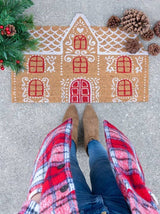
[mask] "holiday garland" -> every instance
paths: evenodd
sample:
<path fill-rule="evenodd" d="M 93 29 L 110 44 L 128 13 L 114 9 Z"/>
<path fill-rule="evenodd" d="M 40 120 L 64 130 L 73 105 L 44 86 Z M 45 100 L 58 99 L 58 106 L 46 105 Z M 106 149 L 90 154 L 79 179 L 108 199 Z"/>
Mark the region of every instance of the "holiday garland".
<path fill-rule="evenodd" d="M 5 67 L 9 67 L 18 74 L 24 68 L 23 63 L 24 65 L 24 55 L 23 51 L 30 50 L 28 49 L 35 50 L 36 50 L 37 44 L 37 40 L 33 39 L 29 31 L 27 30 L 33 29 L 34 26 L 33 21 L 33 17 L 32 15 L 28 16 L 27 15 L 23 15 L 23 12 L 28 8 L 32 6 L 33 4 L 32 0 L 0 0 L 0 70 L 4 70 Z"/>

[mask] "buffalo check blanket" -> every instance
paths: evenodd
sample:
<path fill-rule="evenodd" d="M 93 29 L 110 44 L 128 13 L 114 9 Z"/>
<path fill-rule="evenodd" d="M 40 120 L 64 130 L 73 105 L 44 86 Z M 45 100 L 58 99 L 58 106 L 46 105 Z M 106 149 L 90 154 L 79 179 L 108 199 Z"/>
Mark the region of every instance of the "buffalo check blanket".
<path fill-rule="evenodd" d="M 140 163 L 136 153 L 130 142 L 126 136 L 120 131 L 115 127 L 107 121 L 104 121 L 104 125 L 107 148 L 109 159 L 115 174 L 116 180 L 123 195 L 128 203 L 133 214 L 157 214 L 159 213 L 154 200 L 152 198 L 150 189 L 147 188 L 145 184 L 144 174 Z"/>
<path fill-rule="evenodd" d="M 50 132 L 44 140 L 41 146 L 36 159 L 33 174 L 31 179 L 29 191 L 27 199 L 23 205 L 19 214 L 79 214 L 78 204 L 76 198 L 75 188 L 71 172 L 70 165 L 71 132 L 72 126 L 72 120 L 70 119 Z M 150 191 L 145 185 L 144 177 L 142 169 L 135 152 L 126 136 L 116 128 L 108 122 L 104 120 L 104 127 L 109 158 L 118 184 L 125 198 L 128 203 L 133 214 L 157 214 L 159 213 Z M 39 204 L 31 200 L 32 196 L 41 191 L 41 200 Z"/>
<path fill-rule="evenodd" d="M 77 203 L 76 198 L 75 189 L 71 173 L 70 166 L 70 158 L 71 136 L 71 132 L 72 120 L 70 119 L 59 126 L 55 129 L 50 132 L 44 140 L 42 144 L 38 154 L 35 162 L 35 166 L 31 180 L 30 184 L 29 193 L 27 199 L 22 208 L 19 214 L 37 214 L 41 213 L 46 214 L 78 214 L 79 212 Z M 41 200 L 40 205 L 31 200 L 32 196 L 41 191 Z"/>

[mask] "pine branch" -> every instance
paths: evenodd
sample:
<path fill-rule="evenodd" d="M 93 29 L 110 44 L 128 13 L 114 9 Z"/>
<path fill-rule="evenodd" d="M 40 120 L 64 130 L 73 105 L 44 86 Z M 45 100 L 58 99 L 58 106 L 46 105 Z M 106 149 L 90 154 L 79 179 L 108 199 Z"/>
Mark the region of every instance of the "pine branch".
<path fill-rule="evenodd" d="M 30 29 L 34 28 L 33 17 L 32 15 L 28 16 L 27 15 L 23 15 L 23 12 L 28 8 L 33 5 L 33 4 L 32 0 L 0 0 L 0 27 L 1 25 L 0 32 L 0 59 L 2 62 L 0 67 L 4 66 L 9 67 L 18 74 L 20 70 L 25 69 L 23 65 L 24 63 L 24 55 L 23 51 L 30 50 L 28 49 L 36 50 L 38 42 L 39 41 L 31 37 L 29 30 Z"/>
<path fill-rule="evenodd" d="M 33 5 L 33 2 L 30 0 L 4 0 L 4 5 L 7 9 L 8 7 L 8 13 L 9 15 L 14 17 L 18 15 L 20 15 L 27 9 Z"/>
<path fill-rule="evenodd" d="M 5 26 L 11 23 L 14 23 L 15 19 L 15 18 L 9 15 L 7 11 L 7 9 L 4 9 L 0 14 L 0 24 L 4 26 Z"/>
<path fill-rule="evenodd" d="M 0 0 L 0 13 L 3 9 L 4 5 L 4 1 L 2 0 Z"/>
<path fill-rule="evenodd" d="M 33 15 L 29 15 L 31 16 L 26 16 L 24 17 L 24 21 L 28 29 L 33 29 L 35 27 L 33 21 Z"/>

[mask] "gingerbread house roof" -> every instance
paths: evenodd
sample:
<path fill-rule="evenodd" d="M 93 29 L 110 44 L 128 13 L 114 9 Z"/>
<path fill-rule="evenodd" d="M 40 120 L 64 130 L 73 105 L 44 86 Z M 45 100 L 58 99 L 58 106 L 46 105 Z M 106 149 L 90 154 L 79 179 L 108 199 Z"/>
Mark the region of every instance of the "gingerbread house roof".
<path fill-rule="evenodd" d="M 40 44 L 39 47 L 37 54 L 58 55 L 62 54 L 63 48 L 63 43 L 64 39 L 70 31 L 73 26 L 77 20 L 81 18 L 86 24 L 97 41 L 98 45 L 98 54 L 103 55 L 107 55 L 128 54 L 123 46 L 128 38 L 135 38 L 138 36 L 135 34 L 129 34 L 125 32 L 120 28 L 118 27 L 113 29 L 106 27 L 101 27 L 91 26 L 86 18 L 83 14 L 77 14 L 74 18 L 70 26 L 69 27 L 59 26 L 37 26 L 35 30 L 34 31 L 30 31 L 32 36 L 35 38 L 39 39 Z M 148 55 L 148 53 L 144 48 L 142 44 L 140 50 L 135 54 L 138 55 Z M 33 52 L 28 52 L 25 54 L 36 54 L 36 52 L 31 51 Z"/>

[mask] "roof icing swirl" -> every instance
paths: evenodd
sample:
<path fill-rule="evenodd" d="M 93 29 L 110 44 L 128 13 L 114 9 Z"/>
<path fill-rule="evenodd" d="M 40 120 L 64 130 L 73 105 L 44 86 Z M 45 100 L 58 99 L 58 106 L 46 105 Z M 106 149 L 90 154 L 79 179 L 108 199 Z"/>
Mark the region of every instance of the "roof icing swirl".
<path fill-rule="evenodd" d="M 100 55 L 122 54 L 126 53 L 127 54 L 124 47 L 124 44 L 128 38 L 133 38 L 134 40 L 137 36 L 138 35 L 129 34 L 125 32 L 120 28 L 116 28 L 112 29 L 107 27 L 95 27 L 97 26 L 92 27 L 89 23 L 85 16 L 81 14 L 77 14 L 75 18 L 73 20 L 70 26 L 71 27 L 57 26 L 37 26 L 35 30 L 30 31 L 31 35 L 35 38 L 39 39 L 39 44 L 40 42 L 38 53 L 41 54 L 53 54 L 57 55 L 62 54 L 63 46 L 63 41 L 64 39 L 67 35 L 72 27 L 79 18 L 83 19 L 88 26 L 98 43 L 98 51 Z M 148 54 L 148 53 L 141 44 L 141 48 L 136 54 L 136 55 L 143 54 Z M 36 52 L 31 51 L 26 53 L 27 54 L 36 53 Z"/>

